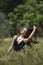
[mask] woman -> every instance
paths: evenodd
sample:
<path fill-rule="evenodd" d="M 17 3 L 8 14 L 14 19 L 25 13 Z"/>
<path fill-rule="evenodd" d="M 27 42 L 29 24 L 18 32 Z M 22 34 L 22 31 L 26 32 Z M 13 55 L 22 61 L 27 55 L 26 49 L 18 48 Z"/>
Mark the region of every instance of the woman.
<path fill-rule="evenodd" d="M 33 26 L 33 30 L 29 36 L 27 37 L 29 38 L 24 38 L 24 37 L 26 34 L 28 30 L 27 28 L 23 28 L 20 32 L 20 35 L 19 36 L 17 35 L 14 36 L 13 39 L 12 43 L 9 49 L 8 48 L 8 53 L 14 48 L 15 51 L 18 51 L 22 49 L 25 44 L 29 41 L 30 41 L 36 30 L 36 28 L 37 27 Z"/>

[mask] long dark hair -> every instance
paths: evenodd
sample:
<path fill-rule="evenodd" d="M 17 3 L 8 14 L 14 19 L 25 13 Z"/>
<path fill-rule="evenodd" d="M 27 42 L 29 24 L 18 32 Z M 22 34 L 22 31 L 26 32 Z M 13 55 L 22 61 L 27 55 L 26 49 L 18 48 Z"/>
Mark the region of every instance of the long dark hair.
<path fill-rule="evenodd" d="M 27 31 L 25 37 L 26 38 L 30 35 L 33 30 L 33 27 L 27 27 Z"/>

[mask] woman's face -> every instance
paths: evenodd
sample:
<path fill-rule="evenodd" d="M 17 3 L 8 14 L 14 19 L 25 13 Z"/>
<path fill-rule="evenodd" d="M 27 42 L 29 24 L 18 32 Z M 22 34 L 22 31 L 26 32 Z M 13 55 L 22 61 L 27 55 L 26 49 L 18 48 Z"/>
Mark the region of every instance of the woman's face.
<path fill-rule="evenodd" d="M 27 28 L 24 28 L 19 32 L 23 35 L 25 35 L 27 31 Z"/>

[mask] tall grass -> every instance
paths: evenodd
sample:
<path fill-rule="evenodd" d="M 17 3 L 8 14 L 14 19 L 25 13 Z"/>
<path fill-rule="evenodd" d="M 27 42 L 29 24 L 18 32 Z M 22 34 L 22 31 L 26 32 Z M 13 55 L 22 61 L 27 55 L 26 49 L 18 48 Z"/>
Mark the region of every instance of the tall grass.
<path fill-rule="evenodd" d="M 9 47 L 11 45 L 11 42 L 12 42 L 12 38 L 7 38 L 7 39 L 4 39 L 4 42 L 2 41 L 2 42 L 0 42 L 0 65 L 43 65 L 43 38 L 38 38 L 39 41 L 39 44 L 34 44 L 32 45 L 32 48 L 30 46 L 27 46 L 26 44 L 24 48 L 24 50 L 22 50 L 18 52 L 15 52 L 13 49 L 8 55 L 7 51 Z M 25 50 L 25 51 L 24 50 Z"/>

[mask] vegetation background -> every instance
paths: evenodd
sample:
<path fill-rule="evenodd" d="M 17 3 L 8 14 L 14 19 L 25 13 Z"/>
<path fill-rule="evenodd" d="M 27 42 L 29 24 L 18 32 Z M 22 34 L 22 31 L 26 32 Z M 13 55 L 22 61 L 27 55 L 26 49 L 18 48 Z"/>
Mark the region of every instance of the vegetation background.
<path fill-rule="evenodd" d="M 0 0 L 0 65 L 43 65 L 43 0 Z M 11 44 L 12 40 L 12 38 L 15 34 L 19 33 L 19 30 L 23 27 L 29 27 L 33 25 L 36 25 L 40 33 L 40 35 L 37 40 L 39 41 L 39 44 L 32 44 L 32 49 L 31 47 L 26 45 L 24 49 L 24 50 L 22 50 L 19 52 L 18 53 L 12 50 L 12 51 L 9 55 L 7 52 L 8 49 Z M 23 51 L 25 50 L 25 52 Z"/>

